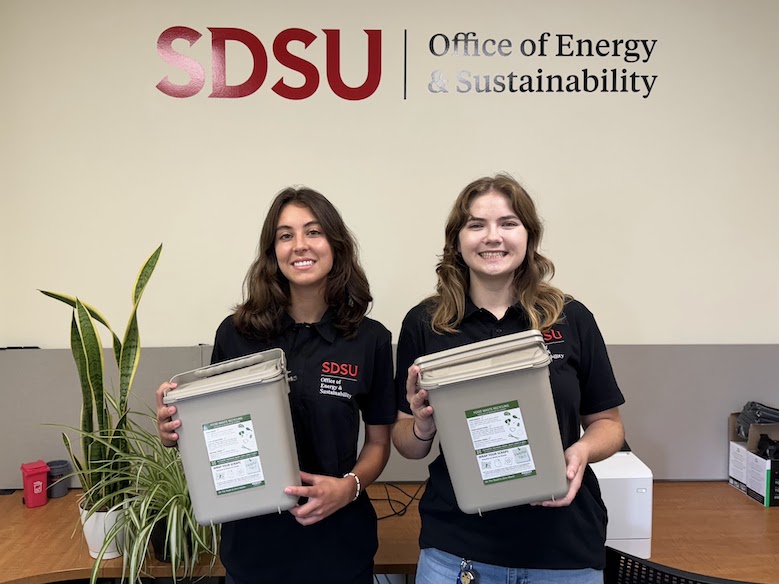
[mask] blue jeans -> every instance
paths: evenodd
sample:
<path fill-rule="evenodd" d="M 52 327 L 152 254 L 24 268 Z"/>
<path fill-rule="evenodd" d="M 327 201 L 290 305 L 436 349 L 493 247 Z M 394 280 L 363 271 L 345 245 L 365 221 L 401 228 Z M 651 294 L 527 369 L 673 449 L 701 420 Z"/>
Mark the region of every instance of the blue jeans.
<path fill-rule="evenodd" d="M 556 570 L 536 569 L 508 568 L 471 561 L 475 578 L 475 584 L 603 584 L 603 572 L 595 569 Z M 434 548 L 426 548 L 421 550 L 416 576 L 415 584 L 456 584 L 462 558 L 455 556 Z"/>

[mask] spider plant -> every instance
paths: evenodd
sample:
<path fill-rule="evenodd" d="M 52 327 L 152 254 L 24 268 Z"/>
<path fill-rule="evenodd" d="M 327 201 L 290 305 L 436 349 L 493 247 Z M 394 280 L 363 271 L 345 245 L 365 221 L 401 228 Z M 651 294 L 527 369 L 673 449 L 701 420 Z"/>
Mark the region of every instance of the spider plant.
<path fill-rule="evenodd" d="M 82 404 L 80 426 L 81 458 L 75 453 L 67 434 L 63 433 L 63 440 L 84 493 L 82 507 L 92 513 L 98 500 L 107 509 L 121 501 L 122 483 L 107 480 L 107 470 L 115 470 L 119 473 L 125 438 L 123 431 L 127 422 L 128 399 L 140 357 L 140 340 L 137 316 L 139 301 L 156 265 L 162 249 L 161 244 L 145 262 L 136 279 L 132 294 L 132 309 L 121 341 L 100 311 L 76 297 L 49 291 L 40 290 L 43 294 L 73 307 L 70 332 L 70 344 L 80 381 Z M 102 344 L 96 323 L 108 328 L 113 340 L 113 351 L 119 374 L 118 397 L 106 391 L 105 369 Z"/>
<path fill-rule="evenodd" d="M 101 443 L 109 452 L 109 456 L 121 460 L 118 470 L 105 468 L 106 475 L 100 482 L 116 485 L 115 494 L 121 497 L 121 503 L 113 503 L 113 508 L 121 514 L 115 526 L 108 534 L 93 567 L 91 580 L 93 584 L 99 578 L 100 562 L 105 552 L 117 538 L 123 548 L 123 577 L 130 583 L 141 582 L 141 578 L 148 576 L 149 544 L 155 527 L 163 527 L 166 554 L 171 563 L 173 579 L 194 576 L 202 555 L 210 556 L 209 569 L 215 564 L 219 534 L 219 525 L 200 526 L 196 521 L 178 449 L 163 446 L 157 434 L 145 429 L 157 423 L 153 411 L 143 414 L 130 410 L 125 427 L 120 432 L 123 438 L 123 450 L 119 450 L 117 442 L 94 436 L 95 441 Z M 95 500 L 95 505 L 106 506 L 115 500 L 109 494 Z M 133 418 L 137 415 L 145 417 L 145 423 L 139 423 Z"/>

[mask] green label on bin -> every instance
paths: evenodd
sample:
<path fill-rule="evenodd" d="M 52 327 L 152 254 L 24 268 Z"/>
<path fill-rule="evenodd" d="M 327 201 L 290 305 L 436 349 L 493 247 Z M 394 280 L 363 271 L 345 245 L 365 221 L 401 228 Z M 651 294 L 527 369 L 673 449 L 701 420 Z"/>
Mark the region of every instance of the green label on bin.
<path fill-rule="evenodd" d="M 220 495 L 261 486 L 265 484 L 264 476 L 251 417 L 249 414 L 206 423 L 202 427 L 216 492 Z"/>
<path fill-rule="evenodd" d="M 535 475 L 536 471 L 526 431 L 518 401 L 512 401 L 466 410 L 465 415 L 482 479 L 485 485 L 517 479 Z"/>

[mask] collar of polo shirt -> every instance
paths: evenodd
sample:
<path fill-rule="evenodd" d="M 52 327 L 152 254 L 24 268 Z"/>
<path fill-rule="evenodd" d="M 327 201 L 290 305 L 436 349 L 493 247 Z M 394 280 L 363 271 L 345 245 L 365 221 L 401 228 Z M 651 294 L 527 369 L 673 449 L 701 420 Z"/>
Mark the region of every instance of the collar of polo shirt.
<path fill-rule="evenodd" d="M 334 342 L 337 335 L 337 331 L 334 325 L 334 321 L 336 313 L 336 309 L 331 306 L 327 310 L 319 322 L 310 324 L 320 335 L 324 339 L 330 343 Z M 295 321 L 285 311 L 281 325 L 281 331 L 284 332 L 296 325 Z"/>

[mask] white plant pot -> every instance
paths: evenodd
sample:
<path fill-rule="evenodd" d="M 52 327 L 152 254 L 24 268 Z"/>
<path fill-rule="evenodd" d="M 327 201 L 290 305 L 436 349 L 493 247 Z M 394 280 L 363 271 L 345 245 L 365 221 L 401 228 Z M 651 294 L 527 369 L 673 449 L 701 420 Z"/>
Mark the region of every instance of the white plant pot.
<path fill-rule="evenodd" d="M 79 507 L 80 514 L 83 531 L 88 547 L 90 555 L 93 559 L 97 557 L 103 545 L 106 536 L 112 529 L 120 517 L 120 510 L 113 510 L 108 512 L 100 511 L 94 512 L 87 518 L 87 512 L 83 508 Z M 123 529 L 113 540 L 107 548 L 102 559 L 113 559 L 122 556 L 123 540 Z"/>

